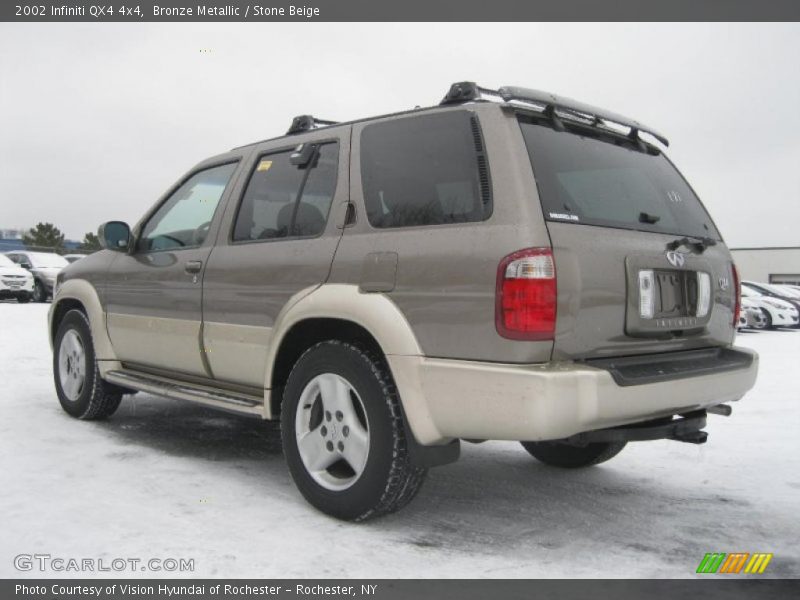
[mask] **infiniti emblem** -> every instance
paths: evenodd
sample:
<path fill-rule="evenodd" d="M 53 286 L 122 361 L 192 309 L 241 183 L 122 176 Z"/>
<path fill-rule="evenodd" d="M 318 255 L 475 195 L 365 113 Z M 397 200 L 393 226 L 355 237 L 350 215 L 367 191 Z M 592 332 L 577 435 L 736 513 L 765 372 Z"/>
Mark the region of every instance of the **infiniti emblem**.
<path fill-rule="evenodd" d="M 666 251 L 666 257 L 669 263 L 673 266 L 677 268 L 683 267 L 685 263 L 685 259 L 684 255 L 678 252 L 674 251 Z"/>

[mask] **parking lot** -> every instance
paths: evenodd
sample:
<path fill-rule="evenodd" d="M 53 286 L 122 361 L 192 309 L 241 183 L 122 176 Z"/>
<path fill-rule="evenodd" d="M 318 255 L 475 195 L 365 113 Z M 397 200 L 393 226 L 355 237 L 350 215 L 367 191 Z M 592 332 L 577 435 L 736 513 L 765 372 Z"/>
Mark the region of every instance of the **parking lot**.
<path fill-rule="evenodd" d="M 54 393 L 46 328 L 47 305 L 0 302 L 0 454 L 4 462 L 0 477 L 0 577 L 78 576 L 82 573 L 20 572 L 13 565 L 15 555 L 41 553 L 68 558 L 191 558 L 195 565 L 192 577 L 691 577 L 705 552 L 773 552 L 767 575 L 800 578 L 800 519 L 796 516 L 800 500 L 800 329 L 740 333 L 737 342 L 761 353 L 761 370 L 757 387 L 734 408 L 732 417 L 709 416 L 709 444 L 698 446 L 667 441 L 631 444 L 612 462 L 583 471 L 561 471 L 538 464 L 515 443 L 464 444 L 459 463 L 431 471 L 422 492 L 408 508 L 387 518 L 359 525 L 341 523 L 316 512 L 302 500 L 283 463 L 278 425 L 140 394 L 127 400 L 108 422 L 79 422 L 63 414 Z"/>

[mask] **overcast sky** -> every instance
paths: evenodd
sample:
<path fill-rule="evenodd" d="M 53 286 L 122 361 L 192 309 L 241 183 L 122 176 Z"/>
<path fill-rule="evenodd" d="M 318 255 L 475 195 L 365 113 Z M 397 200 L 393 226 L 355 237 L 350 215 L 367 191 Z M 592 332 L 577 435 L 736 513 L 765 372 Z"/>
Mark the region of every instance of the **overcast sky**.
<path fill-rule="evenodd" d="M 665 133 L 672 143 L 668 153 L 693 185 L 731 246 L 800 245 L 800 25 L 794 24 L 496 24 L 155 24 L 1 24 L 0 29 L 0 228 L 29 227 L 40 221 L 51 221 L 76 240 L 106 220 L 119 219 L 134 223 L 165 189 L 197 161 L 235 146 L 284 133 L 294 115 L 309 113 L 334 120 L 344 120 L 437 103 L 452 82 L 471 79 L 489 87 L 520 85 L 559 93 L 636 118 Z"/>

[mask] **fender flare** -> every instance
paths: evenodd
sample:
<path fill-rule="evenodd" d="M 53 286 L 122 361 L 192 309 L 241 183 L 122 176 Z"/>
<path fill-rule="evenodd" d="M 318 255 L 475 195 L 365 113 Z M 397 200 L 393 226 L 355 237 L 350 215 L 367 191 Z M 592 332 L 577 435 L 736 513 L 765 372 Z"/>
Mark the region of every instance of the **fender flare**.
<path fill-rule="evenodd" d="M 60 285 L 53 299 L 48 315 L 48 335 L 51 347 L 53 347 L 55 333 L 53 327 L 53 320 L 61 303 L 66 300 L 74 300 L 81 303 L 87 314 L 90 325 L 95 354 L 102 377 L 107 371 L 120 368 L 120 366 L 109 337 L 106 325 L 106 315 L 99 298 L 96 288 L 90 283 L 83 279 L 70 279 Z"/>
<path fill-rule="evenodd" d="M 442 444 L 451 441 L 437 430 L 430 413 L 427 401 L 422 391 L 419 368 L 424 355 L 410 325 L 397 305 L 386 294 L 361 292 L 357 285 L 341 284 L 323 284 L 293 303 L 288 303 L 275 321 L 268 353 L 264 386 L 265 390 L 270 391 L 275 361 L 284 339 L 293 326 L 307 319 L 328 318 L 350 321 L 362 327 L 374 337 L 386 357 L 401 399 L 402 407 L 411 431 L 418 442 L 425 445 Z M 270 410 L 270 404 L 268 396 L 265 400 L 266 418 L 274 418 Z"/>

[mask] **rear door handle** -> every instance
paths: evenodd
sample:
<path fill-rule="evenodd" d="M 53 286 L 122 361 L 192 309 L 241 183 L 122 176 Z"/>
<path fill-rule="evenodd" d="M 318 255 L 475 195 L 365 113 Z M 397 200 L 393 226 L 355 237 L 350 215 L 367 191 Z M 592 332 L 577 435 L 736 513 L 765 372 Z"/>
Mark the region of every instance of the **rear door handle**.
<path fill-rule="evenodd" d="M 192 261 L 187 261 L 185 264 L 185 271 L 190 274 L 196 274 L 200 272 L 202 268 L 202 261 L 194 260 Z"/>

